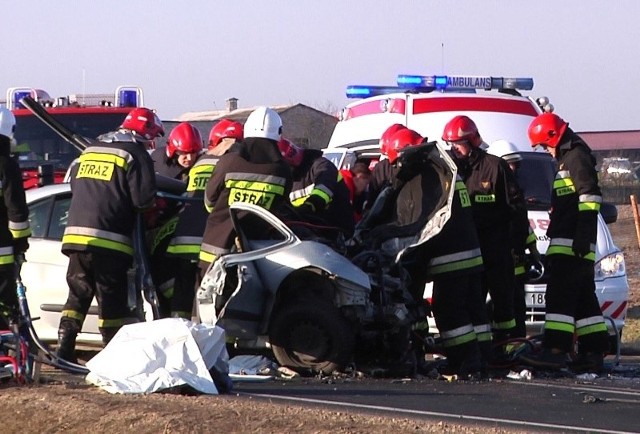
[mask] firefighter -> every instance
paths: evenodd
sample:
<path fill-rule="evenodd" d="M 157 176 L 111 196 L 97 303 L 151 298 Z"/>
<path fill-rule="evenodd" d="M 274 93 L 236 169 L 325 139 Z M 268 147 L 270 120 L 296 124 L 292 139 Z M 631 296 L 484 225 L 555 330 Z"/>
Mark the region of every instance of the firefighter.
<path fill-rule="evenodd" d="M 512 239 L 512 249 L 514 264 L 514 272 L 516 284 L 516 291 L 514 294 L 514 316 L 516 321 L 516 325 L 513 336 L 516 337 L 526 337 L 526 314 L 525 285 L 528 279 L 526 268 L 526 255 L 527 249 L 532 260 L 537 263 L 541 263 L 541 259 L 536 245 L 537 239 L 533 230 L 528 220 L 526 221 L 519 219 L 518 221 L 514 221 L 511 229 Z M 486 151 L 490 154 L 495 155 L 505 160 L 515 175 L 523 158 L 522 158 L 517 147 L 512 143 L 506 140 L 497 140 L 490 145 Z M 524 225 L 519 229 L 517 225 Z"/>
<path fill-rule="evenodd" d="M 175 127 L 172 131 L 165 147 L 154 149 L 151 153 L 155 172 L 163 176 L 180 180 L 185 181 L 187 180 L 189 170 L 195 163 L 202 150 L 202 145 L 194 147 L 189 145 L 192 142 L 181 142 L 175 139 L 182 136 L 184 132 L 193 128 L 188 122 L 182 122 Z M 177 131 L 175 136 L 171 136 L 176 129 Z"/>
<path fill-rule="evenodd" d="M 244 128 L 241 123 L 227 119 L 222 119 L 214 125 L 210 131 L 208 145 L 207 153 L 216 156 L 221 156 L 231 149 L 236 142 L 243 140 L 244 134 Z"/>
<path fill-rule="evenodd" d="M 595 246 L 597 235 L 597 218 L 602 199 L 595 166 L 595 160 L 588 145 L 570 128 L 568 123 L 554 113 L 546 112 L 536 117 L 529 126 L 528 133 L 532 147 L 541 146 L 557 160 L 558 168 L 553 186 L 552 204 L 547 235 L 550 239 L 546 257 L 549 279 L 546 292 L 546 312 L 543 343 L 543 352 L 521 357 L 524 362 L 536 367 L 559 369 L 567 366 L 567 356 L 573 352 L 573 337 L 577 335 L 578 347 L 577 357 L 571 365 L 576 371 L 602 372 L 604 354 L 608 348 L 608 333 L 595 291 L 594 274 Z"/>
<path fill-rule="evenodd" d="M 368 197 L 365 206 L 366 212 L 370 209 L 380 193 L 388 184 L 393 177 L 392 172 L 391 165 L 388 160 L 387 153 L 390 138 L 398 131 L 402 129 L 406 129 L 406 126 L 399 124 L 393 124 L 384 131 L 379 140 L 379 145 L 381 156 L 379 161 L 373 168 L 368 187 Z"/>
<path fill-rule="evenodd" d="M 200 278 L 202 278 L 211 264 L 221 255 L 229 252 L 234 245 L 235 233 L 229 210 L 230 205 L 235 202 L 246 202 L 261 206 L 272 212 L 277 212 L 287 201 L 291 188 L 291 170 L 280 154 L 278 145 L 282 132 L 282 121 L 277 112 L 265 106 L 256 109 L 248 117 L 244 125 L 244 140 L 236 145 L 233 152 L 228 152 L 220 158 L 213 173 L 206 186 L 204 200 L 205 206 L 209 212 L 199 255 Z"/>
<path fill-rule="evenodd" d="M 341 169 L 340 173 L 349 191 L 349 200 L 354 213 L 354 222 L 357 224 L 362 218 L 363 213 L 368 191 L 368 187 L 371 176 L 371 171 L 366 163 L 361 161 L 357 161 L 354 165 L 348 169 Z"/>
<path fill-rule="evenodd" d="M 289 163 L 292 169 L 293 183 L 290 198 L 291 203 L 303 220 L 313 224 L 317 223 L 319 227 L 326 225 L 339 229 L 347 239 L 352 235 L 355 224 L 353 216 L 353 209 L 349 200 L 349 191 L 339 171 L 331 161 L 322 156 L 322 151 L 313 149 L 304 149 L 296 145 L 287 139 L 282 138 L 278 145 L 284 160 Z"/>
<path fill-rule="evenodd" d="M 68 214 L 68 223 L 62 239 L 62 252 L 69 257 L 67 276 L 69 294 L 63 309 L 59 327 L 58 346 L 58 356 L 64 359 L 74 361 L 76 336 L 81 329 L 94 295 L 98 303 L 98 325 L 104 345 L 110 341 L 122 325 L 138 322 L 133 310 L 128 306 L 127 273 L 132 264 L 133 248 L 132 235 L 136 212 L 141 212 L 153 206 L 156 189 L 153 161 L 146 150 L 153 142 L 155 138 L 164 134 L 164 128 L 158 116 L 148 108 L 134 108 L 117 130 L 100 136 L 96 144 L 85 149 L 70 170 L 71 189 L 73 193 Z"/>
<path fill-rule="evenodd" d="M 172 217 L 156 230 L 150 250 L 151 256 L 151 271 L 153 280 L 156 284 L 159 298 L 161 317 L 168 317 L 173 315 L 173 305 L 176 300 L 175 294 L 176 276 L 181 276 L 181 263 L 166 255 L 167 249 L 174 236 L 179 217 L 177 212 L 183 212 L 182 203 L 168 202 L 161 198 L 156 201 L 161 203 L 156 212 L 161 208 Z M 188 122 L 182 122 L 172 130 L 168 137 L 166 149 L 162 151 L 174 165 L 190 171 L 195 167 L 196 159 L 202 154 L 203 142 L 200 131 Z M 206 179 L 202 182 L 206 184 Z M 157 164 L 155 164 L 157 173 Z"/>
<path fill-rule="evenodd" d="M 440 233 L 419 247 L 408 268 L 412 278 L 411 291 L 417 301 L 421 301 L 426 281 L 433 281 L 432 311 L 443 342 L 444 352 L 447 358 L 447 366 L 443 372 L 465 376 L 479 373 L 488 367 L 491 351 L 491 329 L 482 297 L 481 278 L 483 260 L 473 220 L 470 199 L 463 181 L 459 177 L 456 181 L 450 217 Z M 405 182 L 396 202 L 402 207 L 406 203 L 405 213 L 415 212 L 418 208 L 416 197 L 422 197 L 423 204 L 438 199 L 433 193 L 436 185 L 442 185 L 442 179 L 435 169 L 421 171 L 417 176 Z M 424 140 L 418 133 L 410 129 L 400 129 L 389 138 L 387 149 L 388 160 L 394 169 L 394 176 L 400 172 L 394 165 L 400 151 L 408 146 L 420 145 Z M 402 201 L 407 193 L 409 201 Z"/>
<path fill-rule="evenodd" d="M 29 212 L 27 207 L 23 185 L 22 175 L 17 161 L 10 156 L 10 152 L 15 126 L 15 118 L 12 112 L 4 107 L 0 107 L 0 195 L 2 199 L 0 203 L 0 329 L 8 329 L 11 322 L 16 323 L 19 311 L 16 291 L 15 268 L 15 259 L 25 253 L 29 246 L 28 238 L 31 234 L 28 217 Z"/>
<path fill-rule="evenodd" d="M 167 256 L 177 265 L 177 272 L 174 277 L 170 316 L 191 319 L 196 285 L 198 281 L 198 259 L 208 214 L 204 204 L 205 188 L 218 162 L 220 156 L 229 151 L 235 143 L 243 138 L 243 127 L 240 123 L 223 119 L 213 126 L 210 132 L 208 146 L 208 151 L 200 156 L 190 171 L 187 189 L 187 197 L 200 200 L 186 202 L 179 214 L 176 229 L 166 251 Z M 193 128 L 192 137 L 199 136 L 197 129 Z"/>
<path fill-rule="evenodd" d="M 511 229 L 514 221 L 527 221 L 527 211 L 520 189 L 511 170 L 503 159 L 487 153 L 483 148 L 486 147 L 474 122 L 466 116 L 459 115 L 452 118 L 445 126 L 442 139 L 451 146 L 451 150 L 467 189 L 471 201 L 474 221 L 479 239 L 485 268 L 483 274 L 483 291 L 490 294 L 493 306 L 492 315 L 493 338 L 495 342 L 503 342 L 515 334 L 514 298 L 515 288 L 514 266 L 511 249 Z M 504 354 L 498 346 L 496 353 L 496 358 L 502 358 Z"/>

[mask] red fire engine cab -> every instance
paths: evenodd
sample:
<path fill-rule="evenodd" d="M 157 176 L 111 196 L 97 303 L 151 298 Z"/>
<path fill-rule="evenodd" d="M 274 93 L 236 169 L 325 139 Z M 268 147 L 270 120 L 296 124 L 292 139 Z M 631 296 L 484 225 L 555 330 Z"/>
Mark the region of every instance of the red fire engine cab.
<path fill-rule="evenodd" d="M 73 132 L 88 138 L 93 139 L 118 127 L 132 108 L 143 106 L 143 94 L 141 88 L 134 86 L 118 86 L 113 94 L 71 94 L 66 96 L 53 98 L 44 90 L 27 87 L 13 87 L 8 89 L 5 104 L 16 116 L 16 126 L 14 135 L 16 146 L 13 150 L 23 171 L 23 179 L 25 190 L 47 184 L 61 182 L 70 164 L 81 152 L 57 134 L 20 103 L 20 100 L 26 96 L 30 96 L 41 104 L 49 114 Z"/>

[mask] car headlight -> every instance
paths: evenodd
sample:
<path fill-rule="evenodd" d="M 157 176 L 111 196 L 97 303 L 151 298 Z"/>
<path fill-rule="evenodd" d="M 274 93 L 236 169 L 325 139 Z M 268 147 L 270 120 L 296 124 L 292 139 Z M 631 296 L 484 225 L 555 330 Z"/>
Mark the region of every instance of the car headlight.
<path fill-rule="evenodd" d="M 596 279 L 601 278 L 599 279 L 615 277 L 624 276 L 626 272 L 624 257 L 623 252 L 618 252 L 607 255 L 595 264 L 595 275 Z"/>

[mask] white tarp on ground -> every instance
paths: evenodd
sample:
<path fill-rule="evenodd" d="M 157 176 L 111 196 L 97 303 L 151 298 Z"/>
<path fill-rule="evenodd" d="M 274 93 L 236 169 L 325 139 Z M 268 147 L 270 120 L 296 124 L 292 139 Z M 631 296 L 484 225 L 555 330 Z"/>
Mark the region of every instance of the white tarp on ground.
<path fill-rule="evenodd" d="M 144 322 L 124 326 L 104 349 L 89 361 L 86 366 L 90 371 L 85 380 L 111 393 L 148 393 L 183 385 L 188 385 L 203 393 L 214 394 L 219 393 L 208 370 L 215 366 L 221 372 L 228 374 L 228 364 L 229 358 L 225 344 L 225 334 L 223 328 L 202 324 L 196 324 L 183 319 L 169 318 L 148 322 Z"/>

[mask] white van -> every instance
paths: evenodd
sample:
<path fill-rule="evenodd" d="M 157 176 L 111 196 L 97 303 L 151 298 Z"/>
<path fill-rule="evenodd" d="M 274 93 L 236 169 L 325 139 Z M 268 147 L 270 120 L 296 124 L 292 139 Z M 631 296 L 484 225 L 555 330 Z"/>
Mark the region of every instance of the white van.
<path fill-rule="evenodd" d="M 421 76 L 399 75 L 397 86 L 348 86 L 347 96 L 359 99 L 344 107 L 324 155 L 341 168 L 347 168 L 359 158 L 374 162 L 379 158 L 378 140 L 386 128 L 395 123 L 403 124 L 431 140 L 438 140 L 444 147 L 441 137 L 446 123 L 455 115 L 466 115 L 475 122 L 484 141 L 488 144 L 500 139 L 505 139 L 517 145 L 522 150 L 523 160 L 517 178 L 524 191 L 530 222 L 538 239 L 537 246 L 542 255 L 546 252 L 549 240 L 545 233 L 550 220 L 548 214 L 556 162 L 544 151 L 531 149 L 527 135 L 528 126 L 533 118 L 543 111 L 541 105 L 549 104 L 546 98 L 535 99 L 522 95 L 520 91 L 533 89 L 533 79 L 474 76 Z M 629 290 L 623 254 L 614 243 L 606 223 L 613 223 L 618 215 L 613 205 L 604 205 L 599 216 L 595 268 L 596 291 L 614 343 L 621 333 L 626 315 Z M 526 283 L 527 326 L 531 333 L 539 333 L 544 323 L 546 276 L 542 276 L 539 280 Z"/>

